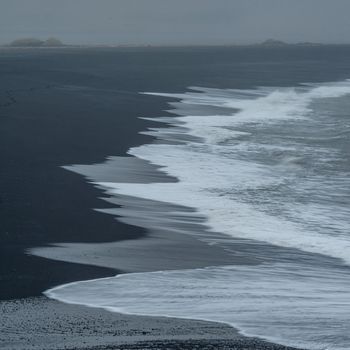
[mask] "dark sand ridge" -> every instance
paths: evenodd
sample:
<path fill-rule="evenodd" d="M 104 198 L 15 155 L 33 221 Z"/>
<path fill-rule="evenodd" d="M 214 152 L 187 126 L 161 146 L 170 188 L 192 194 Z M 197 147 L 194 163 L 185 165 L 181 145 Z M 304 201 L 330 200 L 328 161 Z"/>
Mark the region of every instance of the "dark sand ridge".
<path fill-rule="evenodd" d="M 165 99 L 139 95 L 139 91 L 184 91 L 189 85 L 249 88 L 253 85 L 293 85 L 305 78 L 305 62 L 311 62 L 307 81 L 330 81 L 344 78 L 343 73 L 350 61 L 338 58 L 348 55 L 349 48 L 336 48 L 334 52 L 324 48 L 277 49 L 185 48 L 161 49 L 41 50 L 20 50 L 2 51 L 0 59 L 0 157 L 1 161 L 0 188 L 1 225 L 0 230 L 0 299 L 9 299 L 36 296 L 49 287 L 73 281 L 115 275 L 115 270 L 61 262 L 25 255 L 26 249 L 61 242 L 107 242 L 144 237 L 145 230 L 118 222 L 112 217 L 92 210 L 92 208 L 108 208 L 108 204 L 100 200 L 102 192 L 83 181 L 80 176 L 59 167 L 68 164 L 89 164 L 103 161 L 106 155 L 123 155 L 132 146 L 149 142 L 151 137 L 137 134 L 153 124 L 137 117 L 165 115 L 159 112 L 166 109 Z M 9 349 L 9 341 L 14 348 L 28 348 L 27 337 L 30 333 L 25 325 L 35 325 L 32 337 L 41 342 L 40 334 L 46 333 L 46 341 L 36 347 L 43 350 L 58 331 L 51 324 L 57 320 L 57 314 L 63 312 L 59 328 L 71 325 L 68 331 L 62 331 L 62 343 L 54 345 L 60 349 L 71 343 L 70 335 L 80 333 L 79 325 L 84 316 L 78 309 L 41 298 L 1 303 L 2 315 L 7 315 L 6 324 L 2 323 L 0 333 L 7 342 L 2 348 Z M 121 316 L 84 308 L 78 308 L 90 313 L 107 327 L 107 314 L 117 318 Z M 55 306 L 37 323 L 32 320 L 39 315 L 36 311 L 53 302 Z M 246 340 L 252 350 L 260 347 L 251 340 Z M 79 338 L 79 348 L 92 348 Z M 185 348 L 177 345 L 170 347 L 164 343 L 160 348 Z M 11 307 L 16 307 L 21 316 L 17 318 Z M 289 66 L 276 64 L 280 61 L 289 62 Z M 129 317 L 137 323 L 140 317 Z M 129 321 L 130 330 L 136 324 Z M 45 331 L 39 331 L 46 325 Z M 241 342 L 238 348 L 244 348 Z"/>

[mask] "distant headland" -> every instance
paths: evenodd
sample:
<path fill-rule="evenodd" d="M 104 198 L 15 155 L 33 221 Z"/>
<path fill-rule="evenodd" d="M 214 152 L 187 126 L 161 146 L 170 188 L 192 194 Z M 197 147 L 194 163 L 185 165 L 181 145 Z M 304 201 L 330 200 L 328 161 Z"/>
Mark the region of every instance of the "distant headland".
<path fill-rule="evenodd" d="M 41 40 L 36 38 L 23 38 L 17 39 L 13 41 L 7 45 L 5 46 L 12 47 L 60 47 L 67 46 L 60 40 L 56 38 L 52 37 L 49 38 L 45 40 Z"/>
<path fill-rule="evenodd" d="M 291 43 L 287 43 L 283 41 L 272 39 L 268 39 L 261 43 L 253 45 L 254 46 L 274 47 L 295 46 L 320 46 L 325 44 L 310 42 L 305 42 Z"/>

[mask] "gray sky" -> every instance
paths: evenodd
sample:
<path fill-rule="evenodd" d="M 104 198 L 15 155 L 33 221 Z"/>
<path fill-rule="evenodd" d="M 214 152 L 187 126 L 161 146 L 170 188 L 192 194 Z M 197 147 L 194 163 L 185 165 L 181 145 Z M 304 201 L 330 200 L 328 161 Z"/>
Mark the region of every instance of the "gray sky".
<path fill-rule="evenodd" d="M 22 37 L 34 37 L 45 38 L 49 36 L 55 36 L 67 43 L 96 44 L 221 44 L 258 42 L 270 38 L 280 39 L 291 42 L 304 41 L 313 41 L 331 43 L 350 43 L 350 0 L 0 0 L 0 44 Z"/>

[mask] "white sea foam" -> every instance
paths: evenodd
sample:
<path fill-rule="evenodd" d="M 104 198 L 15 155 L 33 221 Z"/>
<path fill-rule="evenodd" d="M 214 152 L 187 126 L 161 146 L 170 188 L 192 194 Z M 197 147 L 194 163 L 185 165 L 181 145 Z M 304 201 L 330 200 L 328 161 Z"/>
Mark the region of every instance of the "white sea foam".
<path fill-rule="evenodd" d="M 332 178 L 331 182 L 317 174 L 304 174 L 300 162 L 305 154 L 319 159 L 320 163 L 332 158 L 331 150 L 319 147 L 302 146 L 288 142 L 282 143 L 259 143 L 254 139 L 261 129 L 288 122 L 295 123 L 285 127 L 291 130 L 296 123 L 302 124 L 314 113 L 311 104 L 320 99 L 341 97 L 350 93 L 350 81 L 325 85 L 291 88 L 248 90 L 226 90 L 204 89 L 200 92 L 191 92 L 184 94 L 156 94 L 162 96 L 180 98 L 182 103 L 223 106 L 239 109 L 237 113 L 229 115 L 191 116 L 174 118 L 174 125 L 182 124 L 182 133 L 201 138 L 202 142 L 189 141 L 178 145 L 158 144 L 150 144 L 131 149 L 129 153 L 139 158 L 161 166 L 163 171 L 179 179 L 179 183 L 143 184 L 98 183 L 106 188 L 109 194 L 119 194 L 128 195 L 193 207 L 206 217 L 212 230 L 236 237 L 258 240 L 286 247 L 296 248 L 310 252 L 323 254 L 342 259 L 350 264 L 350 225 L 349 221 L 350 209 L 346 205 L 334 206 L 332 202 L 327 203 L 327 196 L 336 189 L 339 195 L 350 186 L 349 177 Z M 259 202 L 247 202 L 247 192 L 253 193 L 257 199 L 264 191 L 273 192 L 277 187 L 288 187 L 290 192 L 303 192 L 310 200 L 305 203 L 281 202 L 273 203 L 274 199 L 264 196 L 264 205 Z M 272 164 L 262 161 L 261 154 L 266 151 L 280 153 L 290 149 L 296 154 L 283 156 L 277 164 Z M 180 129 L 176 128 L 159 128 L 153 131 L 161 138 L 167 138 L 171 133 L 178 134 Z M 312 197 L 317 190 L 317 197 L 324 196 L 326 201 L 314 202 Z M 273 204 L 284 208 L 284 212 L 280 214 Z M 251 154 L 257 154 L 258 159 L 252 159 Z M 273 154 L 269 158 L 277 158 Z"/>
<path fill-rule="evenodd" d="M 121 275 L 117 277 L 69 284 L 47 291 L 47 296 L 69 303 L 101 307 L 111 311 L 141 315 L 166 316 L 207 320 L 227 323 L 241 329 L 245 335 L 258 336 L 277 343 L 309 349 L 349 350 L 350 346 L 350 324 L 349 320 L 350 304 L 349 294 L 350 286 L 350 276 L 342 271 L 313 268 L 302 268 L 297 265 L 280 265 L 240 266 L 214 267 L 204 269 L 156 272 Z"/>

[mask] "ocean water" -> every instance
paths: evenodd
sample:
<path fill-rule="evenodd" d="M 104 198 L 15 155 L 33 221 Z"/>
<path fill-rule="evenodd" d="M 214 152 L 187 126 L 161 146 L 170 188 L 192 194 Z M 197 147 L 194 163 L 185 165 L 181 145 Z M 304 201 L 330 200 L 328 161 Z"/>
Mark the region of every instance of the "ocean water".
<path fill-rule="evenodd" d="M 247 335 L 256 336 L 282 344 L 311 349 L 350 349 L 350 102 L 350 80 L 317 84 L 303 83 L 293 87 L 260 87 L 253 89 L 227 89 L 192 87 L 182 93 L 146 93 L 167 99 L 173 117 L 150 119 L 159 122 L 159 127 L 144 132 L 155 137 L 155 142 L 130 149 L 129 155 L 154 166 L 179 181 L 117 182 L 96 182 L 109 196 L 129 196 L 191 208 L 205 221 L 209 231 L 222 235 L 224 243 L 240 239 L 249 244 L 260 245 L 261 251 L 255 250 L 256 258 L 265 255 L 264 246 L 273 247 L 269 259 L 260 264 L 245 266 L 218 266 L 201 269 L 128 274 L 112 278 L 73 283 L 46 291 L 47 296 L 67 302 L 106 308 L 113 311 L 137 314 L 158 315 L 210 320 L 231 324 Z M 313 258 L 300 259 L 299 253 Z M 279 252 L 279 248 L 284 248 L 284 257 Z"/>

